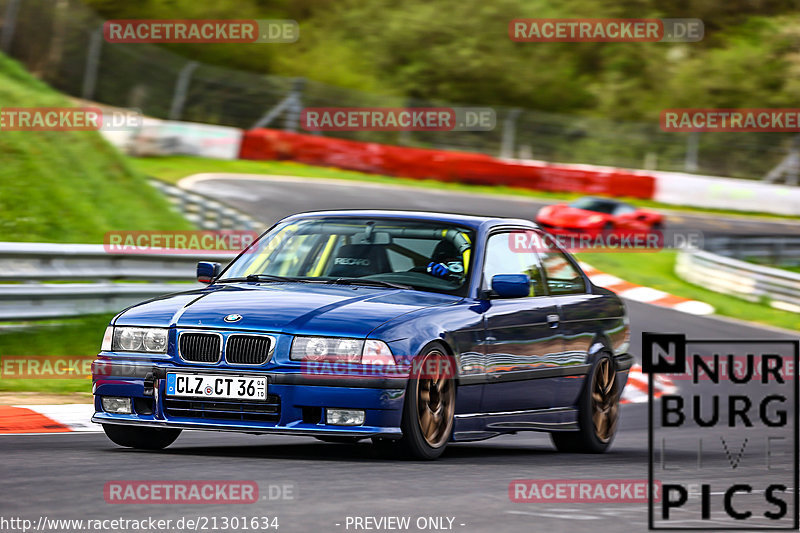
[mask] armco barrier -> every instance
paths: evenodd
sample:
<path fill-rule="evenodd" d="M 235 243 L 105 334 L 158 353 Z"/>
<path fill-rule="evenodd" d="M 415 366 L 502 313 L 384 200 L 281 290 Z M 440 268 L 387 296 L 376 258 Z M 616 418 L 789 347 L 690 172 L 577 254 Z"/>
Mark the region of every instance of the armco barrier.
<path fill-rule="evenodd" d="M 195 281 L 195 263 L 200 260 L 216 261 L 225 264 L 235 257 L 233 253 L 165 254 L 154 251 L 149 253 L 119 254 L 108 253 L 102 245 L 34 243 L 0 243 L 0 321 L 38 319 L 120 311 L 129 305 L 159 295 L 202 287 L 199 283 L 168 283 L 176 281 Z M 91 283 L 38 283 L 44 281 L 74 282 L 82 280 L 95 281 Z M 116 283 L 111 280 L 147 281 L 145 283 Z"/>
<path fill-rule="evenodd" d="M 800 274 L 784 270 L 756 265 L 705 251 L 679 251 L 674 269 L 678 276 L 687 281 L 713 291 L 731 295 L 753 302 L 763 302 L 777 309 L 800 313 Z"/>
<path fill-rule="evenodd" d="M 319 166 L 329 166 L 358 171 L 414 178 L 488 185 L 504 185 L 539 190 L 622 196 L 650 199 L 654 195 L 655 181 L 651 175 L 622 169 L 599 170 L 573 165 L 560 165 L 541 162 L 520 162 L 503 160 L 476 153 L 401 147 L 265 129 L 255 129 L 244 133 L 240 154 L 241 159 L 266 160 L 289 160 Z"/>

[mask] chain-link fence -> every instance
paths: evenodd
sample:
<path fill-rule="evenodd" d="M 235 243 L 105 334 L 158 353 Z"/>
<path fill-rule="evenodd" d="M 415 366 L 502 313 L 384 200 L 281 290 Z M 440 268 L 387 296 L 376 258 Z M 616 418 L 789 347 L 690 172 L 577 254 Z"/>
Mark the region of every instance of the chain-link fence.
<path fill-rule="evenodd" d="M 140 109 L 144 114 L 158 118 L 190 121 L 246 128 L 261 126 L 297 130 L 299 110 L 303 107 L 408 107 L 451 106 L 455 103 L 407 100 L 394 96 L 367 93 L 312 81 L 252 73 L 199 63 L 151 44 L 110 44 L 102 38 L 102 19 L 77 0 L 0 0 L 0 50 L 24 63 L 30 71 L 54 87 L 70 95 L 114 106 Z M 494 155 L 568 163 L 580 163 L 751 178 L 761 178 L 785 159 L 791 148 L 792 134 L 775 133 L 671 133 L 662 131 L 657 123 L 633 123 L 509 108 L 495 107 L 497 125 L 493 131 L 383 132 L 324 132 L 331 136 L 402 145 L 476 151 Z"/>

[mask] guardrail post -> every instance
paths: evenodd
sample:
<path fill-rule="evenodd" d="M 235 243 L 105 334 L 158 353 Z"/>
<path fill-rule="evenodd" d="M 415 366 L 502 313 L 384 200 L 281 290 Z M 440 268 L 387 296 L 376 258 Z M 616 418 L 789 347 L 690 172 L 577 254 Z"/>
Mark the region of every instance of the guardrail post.
<path fill-rule="evenodd" d="M 512 158 L 514 154 L 515 137 L 516 129 L 516 121 L 522 110 L 513 107 L 508 113 L 504 121 L 500 155 L 501 158 Z"/>
<path fill-rule="evenodd" d="M 177 78 L 169 114 L 170 120 L 179 120 L 181 116 L 186 99 L 193 71 L 198 67 L 199 63 L 196 61 L 189 61 L 181 70 Z"/>
<path fill-rule="evenodd" d="M 687 139 L 687 145 L 684 164 L 684 168 L 686 172 L 697 172 L 699 167 L 698 164 L 698 156 L 699 132 L 691 132 Z"/>
<path fill-rule="evenodd" d="M 292 92 L 290 96 L 291 103 L 289 104 L 285 120 L 284 127 L 285 131 L 296 132 L 298 129 L 300 118 L 303 108 L 301 95 L 302 96 L 305 86 L 306 80 L 303 78 L 294 78 L 292 82 Z"/>
<path fill-rule="evenodd" d="M 84 76 L 82 87 L 82 98 L 88 100 L 92 99 L 95 91 L 101 51 L 103 38 L 103 27 L 101 26 L 91 33 L 90 42 L 87 54 Z"/>
<path fill-rule="evenodd" d="M 301 96 L 305 86 L 305 78 L 294 78 L 292 81 L 292 87 L 288 95 L 253 124 L 250 129 L 263 128 L 267 126 L 282 113 L 286 111 L 287 115 L 284 124 L 285 131 L 296 131 L 303 108 Z"/>
<path fill-rule="evenodd" d="M 10 51 L 12 41 L 15 29 L 20 0 L 9 0 L 6 9 L 3 20 L 2 33 L 0 36 L 0 49 L 6 53 Z"/>

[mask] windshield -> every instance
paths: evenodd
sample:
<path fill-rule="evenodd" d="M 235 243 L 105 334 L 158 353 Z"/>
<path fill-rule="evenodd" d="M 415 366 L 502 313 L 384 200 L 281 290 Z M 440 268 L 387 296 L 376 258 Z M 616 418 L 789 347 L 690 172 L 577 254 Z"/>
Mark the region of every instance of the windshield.
<path fill-rule="evenodd" d="M 569 204 L 570 207 L 608 214 L 612 214 L 621 207 L 627 205 L 617 202 L 594 198 L 580 198 Z"/>
<path fill-rule="evenodd" d="M 460 295 L 466 294 L 474 234 L 471 230 L 445 223 L 413 221 L 393 219 L 333 218 L 318 218 L 282 223 L 274 228 L 231 264 L 218 281 L 249 278 L 258 281 L 278 281 L 285 278 L 297 281 L 381 285 L 395 284 L 417 289 Z"/>

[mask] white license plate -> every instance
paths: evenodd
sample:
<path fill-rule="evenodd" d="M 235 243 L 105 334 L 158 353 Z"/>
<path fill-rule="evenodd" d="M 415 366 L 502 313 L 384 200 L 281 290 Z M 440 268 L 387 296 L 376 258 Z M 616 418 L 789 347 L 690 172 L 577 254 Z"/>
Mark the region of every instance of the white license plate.
<path fill-rule="evenodd" d="M 166 396 L 205 398 L 234 399 L 266 400 L 267 392 L 267 378 L 263 377 L 202 374 L 193 374 L 167 373 Z"/>

